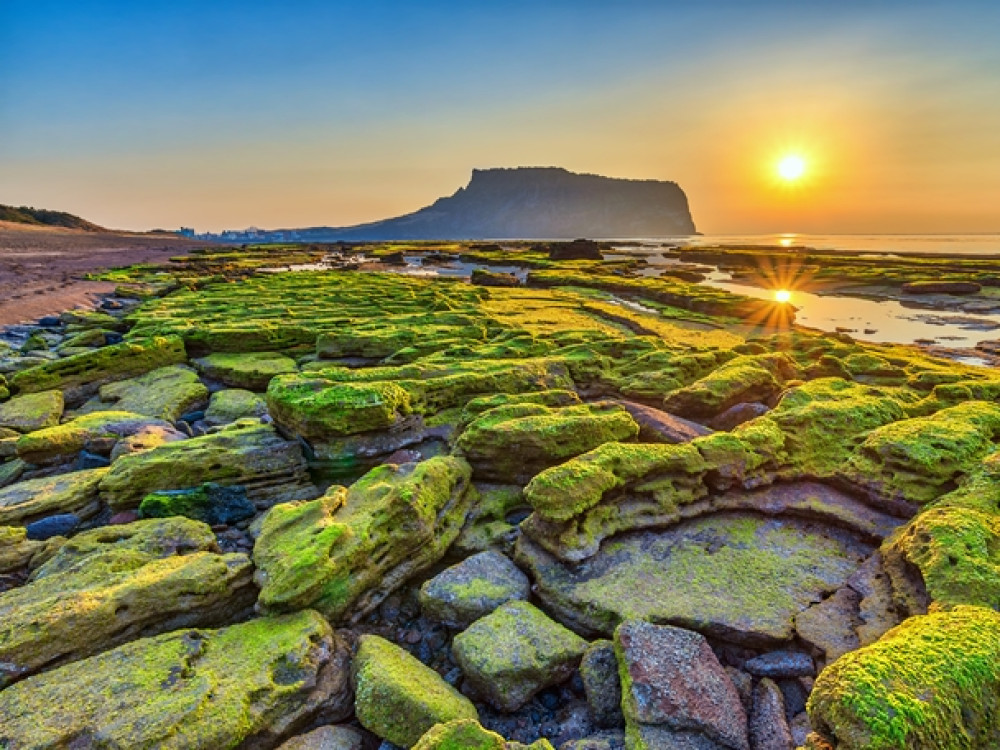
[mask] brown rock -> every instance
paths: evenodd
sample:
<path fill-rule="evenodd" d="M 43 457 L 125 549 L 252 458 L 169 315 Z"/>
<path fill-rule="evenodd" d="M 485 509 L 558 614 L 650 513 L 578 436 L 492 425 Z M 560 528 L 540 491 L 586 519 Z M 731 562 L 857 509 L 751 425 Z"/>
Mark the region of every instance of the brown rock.
<path fill-rule="evenodd" d="M 688 442 L 696 438 L 711 434 L 712 430 L 700 424 L 678 417 L 661 410 L 631 401 L 624 400 L 619 402 L 633 418 L 640 428 L 639 439 L 646 442 L 652 442 L 672 444 Z"/>
<path fill-rule="evenodd" d="M 654 735 L 684 733 L 709 740 L 728 750 L 749 750 L 746 715 L 736 689 L 704 637 L 695 632 L 669 626 L 659 626 L 640 621 L 626 621 L 615 630 L 615 651 L 622 668 L 623 711 L 629 731 L 649 736 L 651 741 Z M 690 737 L 690 747 L 698 747 L 694 737 Z"/>
<path fill-rule="evenodd" d="M 823 652 L 827 663 L 834 661 L 842 655 L 861 647 L 857 630 L 862 623 L 859 617 L 859 607 L 861 596 L 851 588 L 845 586 L 823 601 L 798 614 L 795 621 L 795 628 L 801 638 L 807 643 Z"/>
<path fill-rule="evenodd" d="M 278 750 L 362 750 L 364 737 L 359 730 L 349 726 L 324 726 L 305 734 L 294 737 L 279 746 Z"/>
<path fill-rule="evenodd" d="M 727 409 L 708 422 L 708 426 L 715 430 L 722 431 L 729 431 L 739 425 L 766 414 L 770 410 L 767 405 L 757 402 L 750 402 L 737 404 Z"/>
<path fill-rule="evenodd" d="M 765 677 L 758 684 L 754 691 L 753 709 L 751 713 L 749 725 L 751 750 L 792 750 L 794 745 L 791 733 L 785 717 L 785 708 L 782 693 L 775 683 Z"/>

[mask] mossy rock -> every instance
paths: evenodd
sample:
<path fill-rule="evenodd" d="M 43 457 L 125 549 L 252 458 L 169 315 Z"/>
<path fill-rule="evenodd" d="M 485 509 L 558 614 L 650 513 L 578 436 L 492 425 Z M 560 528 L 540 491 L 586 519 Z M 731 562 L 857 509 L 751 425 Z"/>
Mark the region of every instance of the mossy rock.
<path fill-rule="evenodd" d="M 435 672 L 399 647 L 377 636 L 365 635 L 360 638 L 352 669 L 356 696 L 354 709 L 358 719 L 365 728 L 386 740 L 405 748 L 412 748 L 427 731 L 436 725 L 459 719 L 478 720 L 478 714 L 472 702 L 447 683 Z"/>
<path fill-rule="evenodd" d="M 106 556 L 152 560 L 206 551 L 217 552 L 216 538 L 209 527 L 203 523 L 180 517 L 165 519 L 140 520 L 127 524 L 102 526 L 79 533 L 61 545 L 58 550 L 33 573 L 31 580 L 36 580 L 78 567 L 87 559 Z"/>
<path fill-rule="evenodd" d="M 145 451 L 122 456 L 115 461 L 100 485 L 102 498 L 115 510 L 137 507 L 144 496 L 157 491 L 190 488 L 207 482 L 244 486 L 250 499 L 259 506 L 265 506 L 277 500 L 314 497 L 317 491 L 308 479 L 305 462 L 299 444 L 281 439 L 272 426 L 248 420 L 241 420 L 216 432 L 182 441 L 166 443 Z"/>
<path fill-rule="evenodd" d="M 465 628 L 481 617 L 490 613 L 506 602 L 514 600 L 528 600 L 530 593 L 530 581 L 506 556 L 494 551 L 486 551 L 470 557 L 448 568 L 424 583 L 420 588 L 419 597 L 423 614 L 454 628 Z"/>
<path fill-rule="evenodd" d="M 309 438 L 349 435 L 391 428 L 412 410 L 409 395 L 402 387 L 390 382 L 360 383 L 338 383 L 323 377 L 292 376 L 276 377 L 267 390 L 267 403 L 270 412 L 277 422 L 296 434 Z"/>
<path fill-rule="evenodd" d="M 205 377 L 221 382 L 229 387 L 261 392 L 265 391 L 272 378 L 278 375 L 298 372 L 296 361 L 287 356 L 276 352 L 254 352 L 252 353 L 215 353 L 193 360 L 194 365 Z"/>
<path fill-rule="evenodd" d="M 910 419 L 890 424 L 872 431 L 856 450 L 845 473 L 852 481 L 889 497 L 895 497 L 917 504 L 924 504 L 951 490 L 962 477 L 976 469 L 982 458 L 996 449 L 995 441 L 1000 435 L 1000 406 L 990 403 L 973 401 L 941 410 L 932 416 Z"/>
<path fill-rule="evenodd" d="M 257 619 L 218 630 L 185 629 L 132 642 L 105 653 L 24 680 L 0 691 L 0 744 L 11 750 L 64 747 L 83 741 L 91 747 L 186 749 L 196 748 L 273 747 L 283 737 L 313 721 L 338 721 L 352 712 L 348 667 L 349 653 L 320 615 L 306 611 L 287 616 Z"/>
<path fill-rule="evenodd" d="M 807 705 L 814 730 L 838 750 L 887 750 L 904 747 L 919 750 L 986 750 L 1000 745 L 1000 613 L 982 607 L 958 606 L 951 611 L 911 617 L 874 644 L 842 656 L 819 675 Z"/>
<path fill-rule="evenodd" d="M 248 390 L 240 389 L 225 389 L 211 394 L 208 407 L 205 412 L 205 421 L 210 425 L 216 426 L 231 423 L 242 418 L 258 418 L 267 414 L 267 408 L 266 403 L 262 397 Z"/>
<path fill-rule="evenodd" d="M 676 524 L 668 529 L 627 532 L 605 541 L 597 553 L 579 564 L 566 564 L 525 535 L 518 539 L 516 561 L 532 578 L 536 595 L 559 620 L 580 632 L 609 635 L 622 620 L 636 619 L 688 628 L 709 636 L 752 647 L 774 647 L 794 639 L 794 617 L 832 590 L 842 587 L 874 549 L 851 534 L 827 525 L 790 518 L 764 518 L 752 512 L 719 512 Z"/>
<path fill-rule="evenodd" d="M 897 561 L 919 568 L 932 604 L 945 609 L 964 604 L 1000 609 L 1000 518 L 972 508 L 940 506 L 925 510 L 883 545 L 882 553 L 891 569 Z"/>
<path fill-rule="evenodd" d="M 603 539 L 628 529 L 650 525 L 649 516 L 659 515 L 665 523 L 676 518 L 681 508 L 699 500 L 709 493 L 705 478 L 710 466 L 700 451 L 697 440 L 687 444 L 625 444 L 609 442 L 588 453 L 540 473 L 525 487 L 524 496 L 535 512 L 520 526 L 525 533 L 565 560 L 580 561 L 594 554 Z M 629 511 L 624 510 L 619 503 L 628 491 Z"/>
<path fill-rule="evenodd" d="M 490 704 L 502 711 L 515 711 L 542 689 L 567 679 L 577 667 L 588 643 L 579 636 L 551 619 L 531 604 L 521 601 L 510 601 L 476 622 L 453 639 L 453 655 L 469 681 Z"/>
<path fill-rule="evenodd" d="M 187 359 L 183 341 L 177 336 L 141 338 L 64 358 L 20 371 L 10 380 L 16 392 L 27 393 L 58 389 L 67 394 L 67 399 L 71 401 L 81 395 L 89 395 L 104 383 L 131 378 L 165 366 L 184 363 Z"/>
<path fill-rule="evenodd" d="M 412 575 L 439 560 L 457 536 L 465 520 L 471 499 L 468 493 L 470 469 L 463 460 L 452 457 L 436 457 L 417 464 L 384 465 L 369 472 L 348 489 L 334 487 L 322 497 L 310 502 L 274 506 L 263 519 L 254 551 L 258 583 L 261 587 L 260 606 L 270 611 L 288 611 L 308 606 L 318 609 L 334 622 L 349 616 L 359 618 Z"/>
<path fill-rule="evenodd" d="M 58 550 L 65 540 L 61 536 L 42 541 L 28 540 L 26 530 L 22 527 L 0 526 L 0 574 L 11 573 L 22 569 L 35 567 Z"/>
<path fill-rule="evenodd" d="M 18 456 L 31 463 L 39 464 L 56 463 L 73 459 L 82 449 L 107 455 L 120 439 L 133 435 L 149 427 L 171 429 L 170 423 L 158 418 L 122 411 L 100 411 L 78 417 L 59 425 L 24 435 L 17 442 Z"/>
<path fill-rule="evenodd" d="M 140 518 L 163 518 L 180 516 L 204 522 L 210 526 L 222 524 L 227 525 L 252 518 L 256 513 L 255 506 L 248 500 L 245 489 L 239 485 L 223 486 L 210 482 L 195 488 L 159 491 L 147 495 L 140 504 L 138 510 Z"/>
<path fill-rule="evenodd" d="M 0 684 L 7 684 L 23 676 L 97 653 L 131 639 L 136 633 L 153 634 L 180 627 L 221 624 L 247 612 L 256 595 L 252 582 L 252 565 L 245 554 L 220 555 L 206 551 L 157 558 L 144 549 L 118 543 L 84 557 L 60 569 L 43 567 L 28 584 L 0 594 L 0 614 L 6 626 L 0 634 Z"/>
<path fill-rule="evenodd" d="M 124 411 L 175 422 L 184 414 L 205 404 L 208 398 L 208 390 L 201 382 L 195 372 L 186 366 L 173 365 L 155 370 L 138 377 L 101 386 L 99 390 L 99 397 L 85 404 L 80 413 L 100 411 Z"/>
<path fill-rule="evenodd" d="M 456 446 L 472 465 L 475 475 L 481 478 L 509 483 L 527 482 L 540 471 L 587 452 L 607 442 L 631 440 L 638 435 L 639 427 L 624 408 L 611 402 L 556 408 L 524 403 L 498 407 L 484 412 L 471 422 L 458 439 Z"/>
<path fill-rule="evenodd" d="M 64 402 L 62 391 L 51 390 L 17 396 L 0 405 L 0 427 L 26 433 L 58 425 L 63 412 Z"/>
<path fill-rule="evenodd" d="M 898 389 L 879 388 L 855 383 L 839 378 L 821 378 L 798 386 L 786 392 L 774 410 L 737 430 L 737 435 L 758 425 L 772 425 L 781 435 L 784 451 L 785 473 L 792 475 L 833 476 L 842 470 L 854 451 L 867 437 L 871 431 L 907 417 L 906 406 L 916 398 Z"/>
<path fill-rule="evenodd" d="M 779 354 L 744 355 L 725 364 L 691 385 L 676 391 L 665 398 L 664 409 L 669 413 L 696 420 L 712 417 L 739 403 L 750 402 L 766 402 L 779 394 L 784 383 L 799 374 L 795 364 L 787 355 Z"/>
<path fill-rule="evenodd" d="M 528 746 L 514 742 L 507 742 L 499 734 L 485 729 L 474 719 L 459 719 L 445 723 L 436 725 L 426 732 L 414 747 L 414 750 L 554 750 L 548 739 L 540 739 Z"/>
<path fill-rule="evenodd" d="M 87 519 L 99 511 L 98 485 L 109 469 L 100 468 L 22 481 L 0 489 L 0 525 L 26 524 L 46 516 L 61 513 L 74 513 L 82 519 Z"/>

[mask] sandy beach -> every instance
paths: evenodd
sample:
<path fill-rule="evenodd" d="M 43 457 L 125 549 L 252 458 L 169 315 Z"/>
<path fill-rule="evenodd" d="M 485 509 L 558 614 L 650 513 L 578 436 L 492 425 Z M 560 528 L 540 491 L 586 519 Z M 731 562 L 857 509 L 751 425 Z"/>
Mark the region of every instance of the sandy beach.
<path fill-rule="evenodd" d="M 146 235 L 110 232 L 94 233 L 59 228 L 39 227 L 0 221 L 0 326 L 33 321 L 44 315 L 57 313 L 70 308 L 93 305 L 99 296 L 113 290 L 113 284 L 86 280 L 85 274 L 101 269 L 138 263 L 166 263 L 168 258 L 205 243 L 162 235 Z"/>

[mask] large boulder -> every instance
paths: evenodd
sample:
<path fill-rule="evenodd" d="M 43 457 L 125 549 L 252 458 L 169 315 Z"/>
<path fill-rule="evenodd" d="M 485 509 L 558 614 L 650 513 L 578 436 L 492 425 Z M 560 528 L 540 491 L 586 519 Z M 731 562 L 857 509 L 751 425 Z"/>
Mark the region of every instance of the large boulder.
<path fill-rule="evenodd" d="M 241 420 L 216 432 L 187 440 L 162 444 L 149 450 L 122 456 L 116 460 L 100 484 L 102 498 L 115 510 L 135 508 L 147 494 L 157 491 L 189 488 L 210 482 L 226 485 L 243 485 L 249 497 L 258 507 L 266 507 L 276 501 L 314 497 L 317 491 L 308 478 L 305 461 L 298 443 L 287 441 L 280 437 L 272 426 L 249 420 Z"/>
<path fill-rule="evenodd" d="M 53 554 L 64 541 L 58 537 L 42 541 L 29 539 L 25 527 L 0 526 L 0 574 L 10 573 L 21 569 L 35 567 Z"/>
<path fill-rule="evenodd" d="M 616 628 L 614 641 L 621 672 L 624 710 L 630 750 L 654 750 L 671 747 L 695 748 L 716 747 L 726 750 L 749 750 L 746 715 L 736 689 L 706 640 L 700 634 L 674 627 L 653 625 L 640 621 L 629 621 Z"/>
<path fill-rule="evenodd" d="M 984 750 L 1000 746 L 1000 616 L 991 609 L 959 605 L 951 611 L 911 617 L 874 644 L 843 656 L 819 675 L 807 706 L 814 730 L 835 750 L 888 750 L 902 747 L 919 750 Z"/>
<path fill-rule="evenodd" d="M 0 686 L 29 674 L 88 656 L 142 635 L 149 635 L 183 627 L 222 624 L 249 610 L 255 598 L 250 560 L 243 554 L 220 555 L 205 549 L 179 555 L 156 556 L 149 545 L 116 542 L 96 545 L 97 549 L 67 565 L 55 558 L 37 571 L 30 583 L 0 594 L 0 615 L 5 625 L 0 634 Z M 162 523 L 157 528 L 165 534 L 184 533 L 184 525 L 174 531 Z"/>
<path fill-rule="evenodd" d="M 473 704 L 435 672 L 399 647 L 377 636 L 367 635 L 361 637 L 352 669 L 356 697 L 355 710 L 358 719 L 365 728 L 396 745 L 406 748 L 415 746 L 422 735 L 436 725 L 460 719 L 478 720 L 478 714 Z"/>
<path fill-rule="evenodd" d="M 473 467 L 474 474 L 479 478 L 510 483 L 525 483 L 540 471 L 587 452 L 609 441 L 626 441 L 638 436 L 639 427 L 624 408 L 610 402 L 558 408 L 552 408 L 538 404 L 514 404 L 485 411 L 471 422 L 458 439 L 457 446 Z"/>
<path fill-rule="evenodd" d="M 452 457 L 438 457 L 416 464 L 384 465 L 369 472 L 348 489 L 336 486 L 315 501 L 274 506 L 264 517 L 254 551 L 257 581 L 261 588 L 259 607 L 269 611 L 287 611 L 312 606 L 334 621 L 363 616 L 414 574 L 439 561 L 458 534 L 468 513 L 470 468 L 463 460 Z"/>
<path fill-rule="evenodd" d="M 267 748 L 313 721 L 340 721 L 352 713 L 348 650 L 318 613 L 306 611 L 287 616 L 257 619 L 218 630 L 180 630 L 132 642 L 105 653 L 27 679 L 0 691 L 0 744 L 11 750 L 66 747 L 160 748 L 167 750 L 225 747 Z"/>
<path fill-rule="evenodd" d="M 64 406 L 63 392 L 56 390 L 31 393 L 16 397 L 0 405 L 0 428 L 10 429 L 23 433 L 30 432 L 58 425 Z"/>
<path fill-rule="evenodd" d="M 546 739 L 540 739 L 528 746 L 515 742 L 506 742 L 502 736 L 482 727 L 475 719 L 458 719 L 449 722 L 436 725 L 426 732 L 414 746 L 414 750 L 553 750 L 551 743 Z"/>
<path fill-rule="evenodd" d="M 585 640 L 551 619 L 530 603 L 515 601 L 506 604 L 476 622 L 453 639 L 453 655 L 470 683 L 490 704 L 502 711 L 515 711 L 543 688 L 559 683 L 569 677 L 578 665 L 587 645 Z"/>
<path fill-rule="evenodd" d="M 22 481 L 0 489 L 0 524 L 6 525 L 19 524 L 24 525 L 49 515 L 64 513 L 74 513 L 82 519 L 86 519 L 96 514 L 100 508 L 98 487 L 109 469 L 99 468 Z"/>

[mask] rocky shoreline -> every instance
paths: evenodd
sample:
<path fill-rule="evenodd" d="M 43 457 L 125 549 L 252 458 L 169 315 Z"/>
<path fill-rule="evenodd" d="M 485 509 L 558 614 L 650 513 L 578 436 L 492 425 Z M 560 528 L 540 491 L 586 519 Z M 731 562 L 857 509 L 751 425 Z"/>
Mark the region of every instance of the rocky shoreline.
<path fill-rule="evenodd" d="M 996 582 L 1000 553 L 1000 376 L 907 347 L 858 344 L 848 336 L 796 330 L 789 309 L 673 278 L 643 278 L 635 261 L 604 261 L 594 247 L 571 243 L 507 251 L 495 246 L 415 245 L 199 249 L 163 268 L 137 266 L 102 273 L 114 290 L 95 311 L 72 311 L 5 332 L 0 353 L 0 748 L 458 748 L 770 750 L 892 748 L 990 748 L 999 745 L 1000 601 Z M 481 265 L 472 282 L 389 273 L 405 253 Z M 279 271 L 316 263 L 333 251 L 323 270 Z M 489 270 L 505 263 L 528 270 L 516 276 Z"/>

